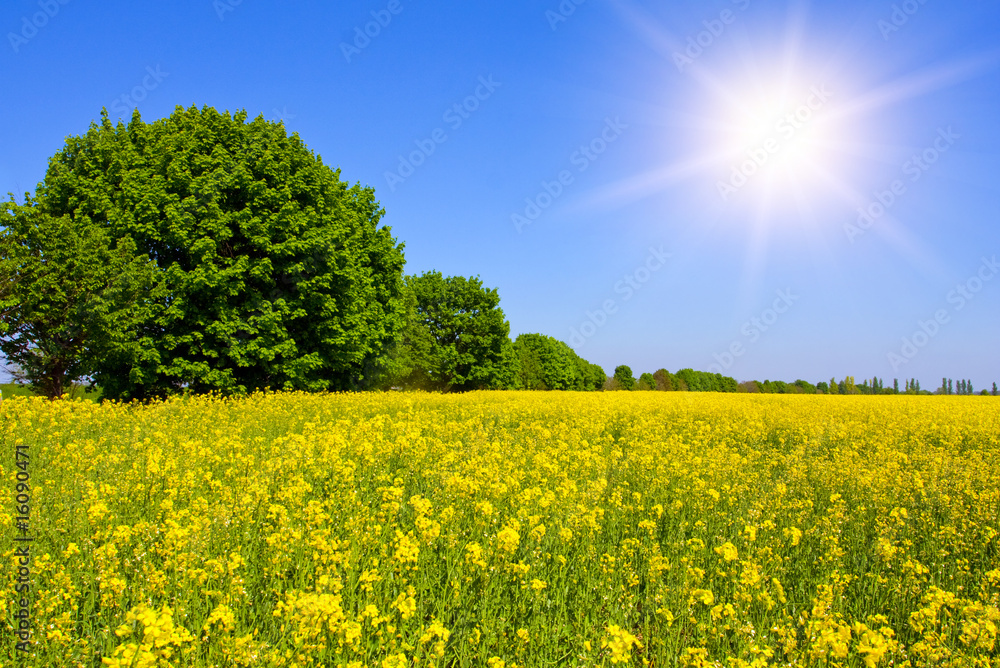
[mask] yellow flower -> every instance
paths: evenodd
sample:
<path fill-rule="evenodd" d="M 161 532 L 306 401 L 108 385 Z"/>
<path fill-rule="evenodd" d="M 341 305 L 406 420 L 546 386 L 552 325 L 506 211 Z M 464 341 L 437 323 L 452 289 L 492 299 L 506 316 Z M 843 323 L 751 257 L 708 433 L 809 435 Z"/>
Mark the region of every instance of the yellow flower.
<path fill-rule="evenodd" d="M 512 528 L 508 527 L 499 532 L 497 535 L 498 546 L 505 552 L 512 553 L 517 549 L 520 539 L 518 532 Z"/>
<path fill-rule="evenodd" d="M 384 659 L 381 663 L 382 668 L 407 668 L 407 659 L 405 653 L 400 652 L 396 654 L 391 655 Z"/>
<path fill-rule="evenodd" d="M 398 528 L 396 531 L 396 548 L 394 556 L 395 561 L 401 564 L 417 563 L 419 552 L 419 545 L 415 538 L 410 534 L 403 534 Z"/>
<path fill-rule="evenodd" d="M 722 546 L 716 547 L 714 551 L 722 557 L 727 562 L 732 562 L 738 558 L 737 548 L 731 542 L 725 542 Z"/>
<path fill-rule="evenodd" d="M 702 589 L 694 589 L 691 594 L 692 601 L 699 601 L 707 606 L 711 606 L 715 600 L 714 594 L 710 590 Z"/>
<path fill-rule="evenodd" d="M 546 534 L 546 528 L 543 524 L 539 524 L 530 531 L 529 536 L 532 540 L 539 541 Z"/>
<path fill-rule="evenodd" d="M 610 653 L 610 660 L 612 664 L 627 662 L 631 659 L 631 651 L 633 647 L 642 649 L 642 645 L 634 635 L 616 625 L 610 625 L 606 627 L 607 636 L 602 640 L 602 647 L 608 649 Z"/>
<path fill-rule="evenodd" d="M 413 616 L 416 610 L 416 602 L 412 592 L 407 592 L 405 593 L 400 593 L 393 604 L 393 606 L 400 612 L 403 619 L 406 620 Z"/>

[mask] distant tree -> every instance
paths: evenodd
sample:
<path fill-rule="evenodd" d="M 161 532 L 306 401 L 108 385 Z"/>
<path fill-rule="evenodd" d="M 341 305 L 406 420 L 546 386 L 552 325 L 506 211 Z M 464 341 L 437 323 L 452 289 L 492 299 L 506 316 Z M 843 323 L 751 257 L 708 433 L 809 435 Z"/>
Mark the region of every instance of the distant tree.
<path fill-rule="evenodd" d="M 786 394 L 791 393 L 790 389 L 790 385 L 782 381 L 771 381 L 766 379 L 766 380 L 759 384 L 762 393 L 775 394 Z"/>
<path fill-rule="evenodd" d="M 759 383 L 756 381 L 751 380 L 739 383 L 739 391 L 749 393 L 760 393 L 761 389 Z"/>
<path fill-rule="evenodd" d="M 513 342 L 507 339 L 503 342 L 501 357 L 500 370 L 494 385 L 494 389 L 516 390 L 525 389 L 520 385 L 521 375 L 521 361 Z"/>
<path fill-rule="evenodd" d="M 637 390 L 650 391 L 656 389 L 656 381 L 652 374 L 647 372 L 640 375 L 637 386 Z"/>
<path fill-rule="evenodd" d="M 899 394 L 899 388 L 898 379 L 894 378 L 893 383 L 893 393 L 895 394 Z"/>
<path fill-rule="evenodd" d="M 997 384 L 995 381 L 992 386 L 992 395 L 997 397 L 998 393 L 998 389 Z"/>
<path fill-rule="evenodd" d="M 703 383 L 702 377 L 692 369 L 687 368 L 685 369 L 680 369 L 675 375 L 684 385 L 688 391 L 695 392 L 703 391 L 702 383 Z"/>
<path fill-rule="evenodd" d="M 947 394 L 951 395 L 954 393 L 953 388 L 953 383 L 952 379 L 948 379 L 948 381 Z"/>
<path fill-rule="evenodd" d="M 619 365 L 615 369 L 613 378 L 621 389 L 630 391 L 636 389 L 636 381 L 633 376 L 630 368 L 626 365 Z"/>
<path fill-rule="evenodd" d="M 966 391 L 967 395 L 972 395 L 974 392 L 974 390 L 971 379 L 967 379 L 965 383 Z"/>
<path fill-rule="evenodd" d="M 138 256 L 131 238 L 126 237 L 112 243 L 105 232 L 95 226 L 77 225 L 70 216 L 54 217 L 40 210 L 30 198 L 21 206 L 11 200 L 0 207 L 0 349 L 17 370 L 18 377 L 38 393 L 54 399 L 63 395 L 78 381 L 91 378 L 103 360 L 128 348 L 139 355 L 133 330 L 148 316 L 155 300 L 162 299 L 164 292 L 154 264 L 145 256 Z"/>
<path fill-rule="evenodd" d="M 578 357 L 583 375 L 583 390 L 588 391 L 598 391 L 602 389 L 607 377 L 606 373 L 600 365 L 588 362 Z"/>
<path fill-rule="evenodd" d="M 520 334 L 514 342 L 514 349 L 519 360 L 520 374 L 518 386 L 530 390 L 559 390 L 572 389 L 582 381 L 578 369 L 568 351 L 568 346 L 551 337 L 540 334 Z"/>
<path fill-rule="evenodd" d="M 672 374 L 665 369 L 658 369 L 653 375 L 656 385 L 656 390 L 661 391 L 674 391 L 674 379 Z"/>
<path fill-rule="evenodd" d="M 829 394 L 829 385 L 826 381 L 821 381 L 816 384 L 817 392 L 824 394 Z"/>
<path fill-rule="evenodd" d="M 686 386 L 689 391 L 704 392 L 736 392 L 738 388 L 738 382 L 733 378 L 720 375 L 722 374 L 699 371 L 688 368 L 679 370 L 676 374 L 677 384 Z"/>
<path fill-rule="evenodd" d="M 831 394 L 842 394 L 841 388 L 835 378 L 831 378 L 829 385 L 829 390 Z"/>
<path fill-rule="evenodd" d="M 505 348 L 508 341 L 509 325 L 499 304 L 500 300 L 497 290 L 484 287 L 480 278 L 444 277 L 440 272 L 433 271 L 417 276 L 406 276 L 405 283 L 411 306 L 409 318 L 404 331 L 400 383 L 405 387 L 442 391 L 464 391 L 502 387 L 505 375 L 510 373 L 504 369 Z"/>
<path fill-rule="evenodd" d="M 814 385 L 804 380 L 800 379 L 795 381 L 794 386 L 799 388 L 801 392 L 809 394 L 817 394 L 817 387 Z"/>
<path fill-rule="evenodd" d="M 523 334 L 518 336 L 513 346 L 518 362 L 518 374 L 517 386 L 526 389 L 549 390 L 568 390 L 589 391 L 601 389 L 606 379 L 605 371 L 598 365 L 592 364 L 580 358 L 569 345 L 552 337 L 539 334 Z"/>

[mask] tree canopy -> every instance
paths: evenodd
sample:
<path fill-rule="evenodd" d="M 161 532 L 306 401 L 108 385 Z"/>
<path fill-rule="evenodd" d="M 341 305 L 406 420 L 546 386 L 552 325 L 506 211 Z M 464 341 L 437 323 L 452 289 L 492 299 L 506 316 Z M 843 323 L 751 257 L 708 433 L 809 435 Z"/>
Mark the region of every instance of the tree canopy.
<path fill-rule="evenodd" d="M 407 322 L 397 359 L 400 386 L 409 388 L 443 391 L 465 391 L 479 389 L 496 389 L 507 387 L 510 381 L 509 325 L 499 304 L 500 300 L 497 290 L 486 288 L 478 277 L 446 277 L 435 270 L 416 276 L 406 276 Z"/>
<path fill-rule="evenodd" d="M 73 382 L 93 375 L 102 356 L 135 345 L 128 331 L 142 321 L 152 301 L 163 296 L 162 285 L 157 283 L 155 267 L 146 256 L 136 256 L 134 243 L 126 237 L 112 247 L 104 231 L 95 226 L 79 227 L 67 216 L 55 218 L 36 209 L 30 198 L 23 206 L 11 201 L 0 204 L 0 322 L 0 349 L 18 371 L 17 376 L 32 385 L 37 392 L 54 399 L 70 389 Z"/>
<path fill-rule="evenodd" d="M 108 248 L 127 248 L 150 258 L 165 289 L 145 310 L 141 322 L 130 324 L 130 336 L 115 341 L 94 361 L 93 376 L 108 397 L 128 398 L 160 396 L 182 390 L 244 392 L 260 388 L 334 390 L 370 387 L 381 377 L 383 355 L 405 325 L 402 292 L 403 248 L 379 222 L 384 213 L 370 188 L 348 184 L 281 124 L 204 109 L 178 107 L 170 117 L 146 124 L 136 112 L 129 124 L 112 125 L 106 114 L 83 135 L 70 138 L 54 157 L 31 205 L 41 215 L 70 222 L 82 239 L 104 237 Z"/>
<path fill-rule="evenodd" d="M 634 390 L 636 387 L 636 381 L 630 367 L 626 365 L 620 365 L 615 368 L 613 378 L 618 388 L 628 391 Z"/>
<path fill-rule="evenodd" d="M 517 389 L 538 390 L 575 390 L 580 391 L 601 389 L 606 379 L 605 372 L 600 366 L 590 363 L 583 359 L 566 343 L 541 334 L 520 334 L 514 342 L 514 351 L 517 361 L 516 379 L 512 387 Z"/>

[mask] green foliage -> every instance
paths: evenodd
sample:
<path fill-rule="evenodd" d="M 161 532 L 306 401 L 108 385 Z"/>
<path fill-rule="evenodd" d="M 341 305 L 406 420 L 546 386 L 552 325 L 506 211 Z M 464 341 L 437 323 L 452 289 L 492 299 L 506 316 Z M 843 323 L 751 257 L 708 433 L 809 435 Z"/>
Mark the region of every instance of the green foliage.
<path fill-rule="evenodd" d="M 637 385 L 637 389 L 644 391 L 656 390 L 656 381 L 653 375 L 647 372 L 641 374 Z"/>
<path fill-rule="evenodd" d="M 794 382 L 794 387 L 798 388 L 798 392 L 809 394 L 817 394 L 817 386 L 812 384 L 807 381 L 799 379 Z"/>
<path fill-rule="evenodd" d="M 148 398 L 188 390 L 240 393 L 262 388 L 349 390 L 373 386 L 385 372 L 380 360 L 405 323 L 402 293 L 402 248 L 379 222 L 384 213 L 370 188 L 350 186 L 282 126 L 259 117 L 248 124 L 244 111 L 233 116 L 207 108 L 178 109 L 170 117 L 146 125 L 136 113 L 129 124 L 113 126 L 106 114 L 82 136 L 67 138 L 66 146 L 53 157 L 38 193 L 38 208 L 53 217 L 68 217 L 83 235 L 96 228 L 118 245 L 131 238 L 137 253 L 152 257 L 168 292 L 148 308 L 145 318 L 96 362 L 94 378 L 111 398 Z"/>
<path fill-rule="evenodd" d="M 736 380 L 730 377 L 722 376 L 721 374 L 698 371 L 691 369 L 683 369 L 677 372 L 676 377 L 688 391 L 699 392 L 738 392 L 738 384 Z"/>
<path fill-rule="evenodd" d="M 567 390 L 588 391 L 601 389 L 605 380 L 605 374 L 602 368 L 579 357 L 573 349 L 566 343 L 541 334 L 520 334 L 513 344 L 518 362 L 518 381 L 511 388 L 535 390 Z"/>
<path fill-rule="evenodd" d="M 433 271 L 417 276 L 407 276 L 405 280 L 408 317 L 396 363 L 399 382 L 405 388 L 441 391 L 465 391 L 481 389 L 498 389 L 513 381 L 514 351 L 509 348 L 509 324 L 499 306 L 500 299 L 497 290 L 485 288 L 479 278 L 445 277 L 439 272 Z"/>
<path fill-rule="evenodd" d="M 636 381 L 633 376 L 630 368 L 626 365 L 620 365 L 615 369 L 613 378 L 619 389 L 630 391 L 636 389 Z"/>
<path fill-rule="evenodd" d="M 67 215 L 56 217 L 44 212 L 30 198 L 21 206 L 13 200 L 0 204 L 0 287 L 0 350 L 18 369 L 18 375 L 39 394 L 55 399 L 70 391 L 76 382 L 96 374 L 102 360 L 118 351 L 129 350 L 140 353 L 130 332 L 149 316 L 156 300 L 164 298 L 164 287 L 157 279 L 156 267 L 145 255 L 137 256 L 134 242 L 127 235 L 112 243 L 103 229 L 93 225 L 78 225 Z"/>
<path fill-rule="evenodd" d="M 501 355 L 500 373 L 498 375 L 496 389 L 506 389 L 513 390 L 524 389 L 521 385 L 521 378 L 522 372 L 521 359 L 515 346 L 508 338 L 503 341 Z"/>
<path fill-rule="evenodd" d="M 674 391 L 674 376 L 668 371 L 662 368 L 654 372 L 653 376 L 655 383 L 655 389 L 659 391 Z"/>

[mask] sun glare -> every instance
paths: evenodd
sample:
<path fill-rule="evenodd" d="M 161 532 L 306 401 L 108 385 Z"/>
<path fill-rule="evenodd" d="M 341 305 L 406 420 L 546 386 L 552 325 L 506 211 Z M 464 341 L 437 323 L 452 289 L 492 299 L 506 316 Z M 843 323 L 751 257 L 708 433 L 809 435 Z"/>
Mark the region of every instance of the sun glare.
<path fill-rule="evenodd" d="M 885 182 L 886 167 L 899 159 L 899 133 L 890 111 L 905 101 L 945 89 L 995 67 L 1000 55 L 992 51 L 879 81 L 870 68 L 858 71 L 852 50 L 806 37 L 804 12 L 791 11 L 784 32 L 756 42 L 734 28 L 731 39 L 712 40 L 707 32 L 700 54 L 685 50 L 686 60 L 676 59 L 680 43 L 668 30 L 661 30 L 646 16 L 621 6 L 622 16 L 633 25 L 638 36 L 663 55 L 663 76 L 674 86 L 664 97 L 664 148 L 671 157 L 642 171 L 596 189 L 576 205 L 576 210 L 611 207 L 672 191 L 681 195 L 681 206 L 700 213 L 704 232 L 732 226 L 745 249 L 749 275 L 761 269 L 773 238 L 808 242 L 822 254 L 872 203 L 874 194 Z M 883 216 L 876 233 L 902 255 L 926 263 L 927 253 L 891 215 Z M 792 226 L 797 234 L 784 234 Z"/>
<path fill-rule="evenodd" d="M 796 81 L 773 85 L 755 85 L 742 91 L 736 88 L 719 108 L 718 117 L 710 119 L 703 139 L 708 153 L 719 156 L 713 171 L 717 176 L 716 189 L 724 203 L 750 197 L 753 192 L 772 200 L 776 196 L 781 200 L 790 188 L 801 194 L 807 184 L 822 180 L 834 167 L 836 143 L 841 140 L 832 107 L 836 102 L 835 93 L 827 83 L 822 81 L 812 83 Z"/>

